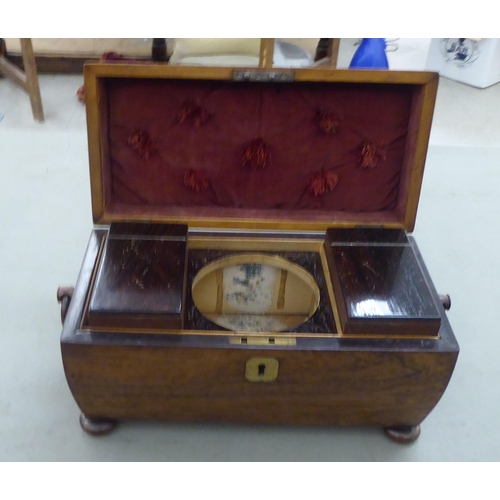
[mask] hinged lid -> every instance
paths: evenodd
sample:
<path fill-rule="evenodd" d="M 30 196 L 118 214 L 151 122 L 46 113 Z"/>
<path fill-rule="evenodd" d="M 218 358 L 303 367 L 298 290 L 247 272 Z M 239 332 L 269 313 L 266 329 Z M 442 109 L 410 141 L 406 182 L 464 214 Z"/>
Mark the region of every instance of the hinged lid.
<path fill-rule="evenodd" d="M 426 72 L 362 71 L 316 69 L 298 69 L 293 72 L 293 82 L 288 81 L 291 73 L 274 68 L 269 79 L 269 70 L 252 69 L 252 77 L 243 77 L 230 68 L 179 67 L 166 65 L 122 64 L 91 64 L 85 66 L 85 78 L 93 215 L 95 223 L 104 224 L 119 221 L 154 221 L 186 223 L 193 227 L 319 230 L 334 226 L 375 226 L 403 228 L 410 232 L 414 227 L 438 81 L 437 74 Z"/>

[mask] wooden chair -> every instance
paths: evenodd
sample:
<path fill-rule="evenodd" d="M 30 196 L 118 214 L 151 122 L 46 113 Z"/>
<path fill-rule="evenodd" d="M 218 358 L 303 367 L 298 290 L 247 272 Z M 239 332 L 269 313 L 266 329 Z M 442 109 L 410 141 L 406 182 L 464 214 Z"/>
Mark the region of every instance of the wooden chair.
<path fill-rule="evenodd" d="M 33 116 L 36 122 L 40 123 L 44 123 L 44 116 L 39 86 L 38 77 L 31 39 L 27 38 L 21 38 L 21 50 L 24 67 L 24 72 L 6 58 L 6 54 L 5 45 L 2 39 L 0 39 L 0 74 L 5 76 L 29 95 Z"/>
<path fill-rule="evenodd" d="M 340 43 L 340 39 L 330 38 L 321 38 L 316 49 L 315 61 L 317 67 L 336 68 Z M 273 67 L 274 46 L 275 42 L 275 38 L 262 38 L 260 49 L 259 67 L 268 68 Z M 158 62 L 163 62 L 167 60 L 165 39 L 154 38 L 152 46 L 152 60 Z"/>

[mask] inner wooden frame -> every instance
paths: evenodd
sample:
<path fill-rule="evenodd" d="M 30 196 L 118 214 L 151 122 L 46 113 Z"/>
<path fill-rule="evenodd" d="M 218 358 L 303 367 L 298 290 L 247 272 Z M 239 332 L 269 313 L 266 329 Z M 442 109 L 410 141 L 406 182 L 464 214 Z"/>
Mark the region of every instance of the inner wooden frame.
<path fill-rule="evenodd" d="M 283 331 L 279 332 L 243 332 L 224 330 L 165 329 L 110 327 L 104 327 L 90 326 L 88 322 L 88 310 L 90 298 L 93 290 L 106 239 L 103 239 L 88 291 L 80 328 L 81 330 L 122 334 L 132 333 L 145 334 L 203 335 L 208 336 L 229 336 L 232 342 L 240 343 L 241 339 L 259 338 L 267 344 L 269 338 L 273 339 L 270 343 L 285 344 L 297 337 L 341 337 L 339 314 L 336 308 L 334 293 L 332 285 L 328 278 L 328 265 L 325 253 L 323 240 L 297 237 L 293 238 L 224 236 L 188 236 L 188 252 L 195 249 L 228 250 L 244 253 L 255 251 L 270 254 L 281 251 L 310 252 L 318 253 L 321 261 L 323 275 L 325 280 L 329 304 L 333 313 L 337 333 L 299 333 Z M 192 283 L 185 284 L 190 287 Z M 256 343 L 250 341 L 245 343 Z"/>
<path fill-rule="evenodd" d="M 187 243 L 188 251 L 196 249 L 201 250 L 225 250 L 244 253 L 249 252 L 256 252 L 267 253 L 291 251 L 302 252 L 315 252 L 319 254 L 327 292 L 336 329 L 335 333 L 262 332 L 243 332 L 227 330 L 163 329 L 111 327 L 104 327 L 88 326 L 88 307 L 106 240 L 103 238 L 88 291 L 80 326 L 80 330 L 106 333 L 127 334 L 158 334 L 181 335 L 223 336 L 228 337 L 230 343 L 256 345 L 294 345 L 297 338 L 331 338 L 376 339 L 386 338 L 395 339 L 438 339 L 441 335 L 407 335 L 370 333 L 356 334 L 347 334 L 343 332 L 334 289 L 329 276 L 329 267 L 323 239 L 316 238 L 298 233 L 287 237 L 266 236 L 262 235 L 241 236 L 237 234 L 211 233 L 205 234 L 201 231 L 194 235 L 189 235 Z M 192 283 L 184 284 L 190 288 Z"/>

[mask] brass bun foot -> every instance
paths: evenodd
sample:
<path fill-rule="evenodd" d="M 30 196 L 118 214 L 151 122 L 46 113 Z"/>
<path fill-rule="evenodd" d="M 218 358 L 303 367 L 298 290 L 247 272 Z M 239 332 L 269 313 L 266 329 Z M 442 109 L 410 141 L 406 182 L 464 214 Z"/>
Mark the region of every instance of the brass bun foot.
<path fill-rule="evenodd" d="M 79 421 L 82 429 L 87 433 L 93 436 L 100 436 L 105 435 L 111 432 L 115 429 L 117 425 L 117 421 L 113 420 L 105 419 L 96 419 L 87 417 L 81 412 Z"/>
<path fill-rule="evenodd" d="M 408 444 L 412 443 L 417 440 L 420 435 L 421 431 L 420 425 L 415 426 L 406 426 L 388 427 L 384 428 L 384 432 L 388 438 L 400 444 Z"/>

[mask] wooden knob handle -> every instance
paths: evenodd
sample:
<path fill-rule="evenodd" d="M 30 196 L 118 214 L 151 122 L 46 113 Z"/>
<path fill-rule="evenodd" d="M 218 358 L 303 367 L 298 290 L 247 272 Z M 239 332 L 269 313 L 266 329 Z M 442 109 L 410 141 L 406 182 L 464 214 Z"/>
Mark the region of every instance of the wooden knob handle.
<path fill-rule="evenodd" d="M 451 299 L 449 295 L 447 294 L 440 294 L 439 297 L 440 300 L 443 306 L 443 307 L 446 311 L 450 310 L 451 306 Z"/>

